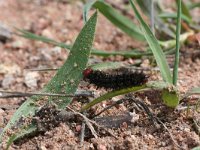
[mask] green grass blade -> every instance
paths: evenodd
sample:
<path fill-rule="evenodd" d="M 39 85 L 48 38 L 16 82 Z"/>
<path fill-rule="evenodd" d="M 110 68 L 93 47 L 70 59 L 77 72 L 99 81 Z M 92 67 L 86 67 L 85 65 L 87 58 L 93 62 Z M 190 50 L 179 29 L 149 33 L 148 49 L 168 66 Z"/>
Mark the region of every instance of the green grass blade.
<path fill-rule="evenodd" d="M 182 14 L 183 14 L 189 18 L 191 21 L 192 17 L 189 10 L 188 6 L 183 2 L 185 1 L 182 1 L 181 10 Z M 179 7 L 179 0 L 176 0 L 177 7 Z"/>
<path fill-rule="evenodd" d="M 120 62 L 101 62 L 103 63 L 94 64 L 87 67 L 92 68 L 92 70 L 100 70 L 115 69 L 119 68 L 126 65 L 123 64 L 125 63 Z"/>
<path fill-rule="evenodd" d="M 118 90 L 112 91 L 108 93 L 105 93 L 107 94 L 101 96 L 97 98 L 91 102 L 82 107 L 81 112 L 88 109 L 93 106 L 103 101 L 116 96 L 121 95 L 132 92 L 135 92 L 146 88 L 146 85 L 141 85 L 143 86 L 138 86 L 125 89 Z"/>
<path fill-rule="evenodd" d="M 200 94 L 200 87 L 197 87 L 192 89 L 187 93 L 194 94 Z"/>
<path fill-rule="evenodd" d="M 165 56 L 158 42 L 158 41 L 151 31 L 149 27 L 142 18 L 139 13 L 134 4 L 132 0 L 129 0 L 134 11 L 141 25 L 142 30 L 147 41 L 154 55 L 156 61 L 158 65 L 161 72 L 162 78 L 167 82 L 172 83 L 172 78 L 169 67 L 167 63 L 166 57 Z"/>
<path fill-rule="evenodd" d="M 159 15 L 162 11 L 160 10 L 160 6 L 159 6 L 157 1 L 154 0 L 154 13 L 155 25 L 157 26 L 155 26 L 157 30 L 158 31 L 167 35 L 173 38 L 175 38 L 175 34 L 174 33 L 168 26 L 165 21 L 160 18 L 159 19 L 158 13 Z M 153 5 L 151 4 L 153 0 L 136 0 L 136 1 L 143 13 L 149 17 L 150 17 L 151 11 L 152 13 L 151 9 L 153 8 L 149 7 Z"/>
<path fill-rule="evenodd" d="M 181 24 L 181 10 L 182 6 L 181 8 L 182 1 L 180 0 L 178 0 L 177 4 L 178 3 L 177 19 L 176 34 L 176 48 L 175 59 L 173 73 L 173 84 L 176 86 L 177 85 L 178 75 L 179 59 L 179 54 L 180 44 L 180 40 Z"/>
<path fill-rule="evenodd" d="M 119 90 L 115 90 L 105 94 L 95 99 L 89 103 L 82 107 L 81 112 L 86 110 L 95 105 L 110 98 L 120 95 L 126 94 L 131 92 L 135 92 L 145 90 L 152 89 L 165 90 L 164 96 L 162 97 L 163 99 L 163 101 L 167 106 L 172 107 L 177 106 L 179 102 L 178 95 L 176 91 L 176 89 L 174 89 L 173 85 L 169 83 L 161 81 L 150 81 L 144 85 L 128 88 Z M 169 91 L 165 91 L 170 88 L 175 90 Z M 165 95 L 171 95 L 169 96 L 173 99 L 167 99 L 169 98 Z"/>
<path fill-rule="evenodd" d="M 113 56 L 120 55 L 125 57 L 140 58 L 143 56 L 151 55 L 153 53 L 149 52 L 143 52 L 139 50 L 133 49 L 135 50 L 121 50 L 109 51 L 94 49 L 94 47 L 91 51 L 91 54 L 99 56 L 107 57 L 113 55 Z M 69 50 L 73 47 L 70 45 L 68 45 L 64 43 L 55 41 L 55 40 L 47 38 L 47 37 L 42 36 L 34 34 L 24 30 L 18 29 L 17 28 L 18 33 L 15 33 L 18 35 L 24 37 L 28 39 L 39 41 L 46 43 L 47 43 L 64 48 Z"/>
<path fill-rule="evenodd" d="M 133 24 L 131 20 L 126 17 L 122 15 L 116 10 L 109 5 L 102 1 L 99 0 L 95 2 L 93 6 L 99 10 L 102 14 L 116 26 L 122 30 L 124 32 L 131 37 L 136 39 L 139 40 L 144 41 L 145 39 L 140 29 L 134 24 Z"/>
<path fill-rule="evenodd" d="M 17 32 L 16 34 L 25 38 L 33 40 L 41 41 L 45 43 L 50 43 L 50 44 L 58 46 L 63 48 L 70 49 L 71 49 L 72 46 L 70 45 L 68 45 L 64 43 L 58 42 L 52 39 L 50 39 L 46 37 L 37 35 L 33 33 L 29 32 L 25 30 L 19 29 L 16 28 Z"/>
<path fill-rule="evenodd" d="M 200 95 L 200 87 L 195 87 L 197 88 L 193 88 L 187 92 L 186 93 L 183 97 L 184 98 L 185 98 L 191 95 Z"/>
<path fill-rule="evenodd" d="M 7 147 L 6 150 L 9 150 L 9 148 L 13 142 L 24 137 L 29 135 L 33 135 L 34 132 L 37 132 L 37 128 L 35 124 L 33 124 L 21 130 L 21 132 L 17 134 L 12 135 L 9 139 L 7 143 Z"/>
<path fill-rule="evenodd" d="M 167 12 L 159 14 L 159 17 L 164 18 L 170 18 L 177 19 L 177 14 L 175 13 L 168 13 Z M 186 16 L 183 14 L 181 14 L 181 19 L 188 23 L 191 23 L 191 19 Z"/>
<path fill-rule="evenodd" d="M 193 9 L 199 7 L 200 7 L 200 2 L 195 2 L 197 3 L 194 2 L 188 6 L 189 9 Z"/>
<path fill-rule="evenodd" d="M 97 0 L 90 0 L 84 5 L 83 12 L 83 18 L 84 22 L 87 22 L 88 14 L 89 11 L 93 5 L 96 1 Z"/>
<path fill-rule="evenodd" d="M 198 147 L 192 148 L 192 150 L 200 150 L 200 146 L 196 146 Z"/>
<path fill-rule="evenodd" d="M 74 94 L 80 81 L 82 77 L 82 72 L 86 67 L 90 53 L 90 49 L 91 49 L 94 37 L 97 18 L 97 12 L 96 12 L 85 25 L 79 34 L 71 50 L 68 58 L 65 62 L 63 66 L 59 69 L 57 73 L 45 87 L 44 86 L 43 92 L 58 93 Z M 29 115 L 30 116 L 34 115 L 35 111 L 39 106 L 35 103 L 39 100 L 40 100 L 41 96 L 34 96 L 30 98 L 24 103 L 21 106 L 15 113 L 7 125 L 4 129 L 4 131 L 1 135 L 0 138 L 0 142 L 4 132 L 18 121 L 22 116 L 25 117 Z M 57 98 L 53 99 L 51 96 L 51 100 L 55 100 L 53 101 L 59 106 L 57 107 L 63 108 L 68 104 L 71 102 L 71 98 L 61 98 L 63 99 Z"/>
<path fill-rule="evenodd" d="M 130 50 L 118 50 L 108 51 L 96 49 L 93 48 L 91 51 L 91 54 L 99 56 L 107 57 L 113 55 L 111 56 L 116 56 L 118 55 L 123 56 L 127 58 L 131 57 L 132 58 L 141 58 L 143 56 L 151 56 L 152 54 L 152 52 L 150 51 L 141 51 L 136 49 Z M 18 33 L 15 33 L 18 35 L 24 37 L 28 39 L 39 41 L 46 43 L 47 43 L 63 48 L 70 50 L 73 47 L 70 45 L 68 45 L 64 43 L 55 41 L 55 40 L 42 36 L 34 34 L 24 30 L 18 29 L 17 28 Z M 166 49 L 168 49 L 175 46 L 176 41 L 174 40 L 168 40 L 170 41 L 161 42 L 161 41 L 158 43 Z"/>
<path fill-rule="evenodd" d="M 56 75 L 54 76 L 52 80 L 57 82 L 53 82 L 52 84 L 48 84 L 46 88 L 52 90 L 49 92 L 56 93 L 61 93 L 59 92 L 64 91 L 68 94 L 73 94 L 76 90 L 80 80 L 82 77 L 82 71 L 86 68 L 88 60 L 90 54 L 90 50 L 91 50 L 94 37 L 96 23 L 97 17 L 97 13 L 95 13 L 87 23 L 79 34 L 72 48 L 71 49 L 69 56 L 67 60 L 64 64 L 58 71 Z M 71 100 L 71 98 L 66 98 L 62 100 L 60 98 L 58 103 L 58 106 L 64 108 Z"/>
<path fill-rule="evenodd" d="M 112 51 L 96 50 L 97 49 L 91 51 L 93 52 L 90 52 L 94 55 L 106 57 L 113 55 L 111 56 L 116 56 L 118 55 L 123 56 L 127 58 L 131 57 L 132 58 L 141 58 L 143 56 L 147 56 L 152 55 L 152 52 L 146 51 L 141 51 L 136 49 L 132 50 L 118 50 Z"/>

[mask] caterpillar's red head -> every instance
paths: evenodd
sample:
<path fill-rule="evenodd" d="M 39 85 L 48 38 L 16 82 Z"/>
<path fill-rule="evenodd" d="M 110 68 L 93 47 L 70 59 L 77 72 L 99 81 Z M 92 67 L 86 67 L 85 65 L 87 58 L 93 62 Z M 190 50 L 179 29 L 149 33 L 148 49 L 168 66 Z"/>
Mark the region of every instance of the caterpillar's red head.
<path fill-rule="evenodd" d="M 87 78 L 89 74 L 90 74 L 94 71 L 90 68 L 88 68 L 84 70 L 83 73 L 84 78 Z"/>

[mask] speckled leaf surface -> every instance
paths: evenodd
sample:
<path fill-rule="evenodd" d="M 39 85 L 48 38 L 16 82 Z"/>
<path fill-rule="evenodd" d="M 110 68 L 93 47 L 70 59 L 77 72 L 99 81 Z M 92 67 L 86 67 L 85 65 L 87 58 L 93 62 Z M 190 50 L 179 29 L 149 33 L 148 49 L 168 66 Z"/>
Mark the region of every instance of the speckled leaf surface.
<path fill-rule="evenodd" d="M 60 68 L 56 74 L 51 80 L 44 88 L 42 91 L 43 92 L 59 93 L 74 94 L 78 86 L 79 82 L 82 77 L 82 72 L 85 68 L 87 64 L 94 37 L 97 18 L 97 11 L 89 20 L 85 25 L 78 36 L 71 50 L 68 58 L 62 67 Z M 15 113 L 7 125 L 4 129 L 4 131 L 1 135 L 0 140 L 1 140 L 3 133 L 9 128 L 13 125 L 18 122 L 19 119 L 23 116 L 23 117 L 30 116 L 34 115 L 35 112 L 40 106 L 36 104 L 37 101 L 41 99 L 41 97 L 39 96 L 33 96 L 23 103 L 20 107 Z M 54 102 L 59 106 L 57 107 L 63 108 L 68 104 L 71 102 L 71 98 L 58 98 L 60 99 L 54 97 L 53 99 L 51 96 L 50 100 L 54 100 Z"/>

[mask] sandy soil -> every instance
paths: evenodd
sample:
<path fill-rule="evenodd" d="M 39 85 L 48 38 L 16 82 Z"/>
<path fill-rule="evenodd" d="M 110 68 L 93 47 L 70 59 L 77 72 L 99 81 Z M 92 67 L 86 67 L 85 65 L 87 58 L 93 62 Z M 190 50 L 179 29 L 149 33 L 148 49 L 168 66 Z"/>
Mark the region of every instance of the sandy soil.
<path fill-rule="evenodd" d="M 182 109 L 172 110 L 165 107 L 158 96 L 158 92 L 151 91 L 140 95 L 140 99 L 145 102 L 151 111 L 163 122 L 167 129 L 160 124 L 155 126 L 144 111 L 132 104 L 121 104 L 106 111 L 100 116 L 111 116 L 111 118 L 129 112 L 135 120 L 130 124 L 124 122 L 117 128 L 110 130 L 116 137 L 116 138 L 100 130 L 97 139 L 89 133 L 81 146 L 80 142 L 81 122 L 76 119 L 65 123 L 61 122 L 59 125 L 31 138 L 24 139 L 18 143 L 13 144 L 10 149 L 23 150 L 27 149 L 32 150 L 40 149 L 43 150 L 50 149 L 54 150 L 81 149 L 97 149 L 99 150 L 114 149 L 190 149 L 200 145 L 199 133 L 194 125 L 194 119 L 200 125 L 199 111 L 194 109 L 183 109 L 187 104 L 195 105 L 198 101 L 198 97 L 192 97 L 183 101 L 180 106 Z M 71 45 L 83 26 L 82 11 L 83 4 L 79 1 L 70 2 L 47 0 L 37 0 L 33 1 L 27 0 L 0 0 L 0 24 L 3 24 L 10 32 L 15 32 L 14 26 L 20 29 L 25 29 L 40 35 L 46 36 Z M 56 68 L 62 65 L 69 53 L 66 50 L 46 44 L 25 39 L 12 33 L 11 38 L 4 43 L 0 42 L 0 90 L 19 91 L 38 91 L 47 83 L 54 73 L 42 72 L 33 72 L 26 69 L 39 68 Z M 95 48 L 107 50 L 107 51 L 116 49 L 125 50 L 135 48 L 140 48 L 145 45 L 128 37 L 108 21 L 99 13 L 99 16 L 94 45 Z M 190 46 L 182 46 L 181 50 L 182 52 L 178 84 L 181 94 L 194 87 L 200 87 L 200 62 L 199 55 L 194 55 L 200 47 L 198 44 Z M 0 132 L 20 105 L 27 98 L 11 98 L 9 99 L 0 99 Z M 103 57 L 91 56 L 91 62 L 115 61 L 121 61 L 130 64 L 136 63 L 138 59 L 125 59 L 120 56 L 104 58 Z M 108 102 L 104 102 L 95 107 L 92 111 L 98 112 L 115 101 L 123 97 L 117 97 Z M 78 110 L 82 104 L 78 100 L 74 100 L 70 107 Z M 88 88 L 95 90 L 96 97 L 100 94 L 105 93 L 105 89 L 94 89 L 94 85 Z M 146 59 L 142 59 L 142 66 L 150 67 L 149 61 Z M 160 78 L 159 74 L 155 73 L 151 79 Z M 0 149 L 5 149 L 5 143 L 2 143 Z M 200 13 L 200 9 L 194 11 L 195 15 Z"/>

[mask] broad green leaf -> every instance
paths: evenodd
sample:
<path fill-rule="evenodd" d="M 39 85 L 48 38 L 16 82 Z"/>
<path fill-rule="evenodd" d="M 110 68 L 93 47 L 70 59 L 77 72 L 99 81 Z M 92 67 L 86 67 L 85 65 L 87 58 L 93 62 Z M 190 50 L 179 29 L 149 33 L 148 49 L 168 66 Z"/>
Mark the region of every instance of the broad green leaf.
<path fill-rule="evenodd" d="M 158 65 L 161 72 L 162 78 L 167 82 L 172 83 L 172 78 L 170 70 L 168 65 L 167 62 L 166 58 L 158 42 L 158 41 L 154 35 L 151 31 L 149 27 L 142 18 L 139 13 L 134 4 L 132 0 L 129 0 L 134 11 L 141 25 L 142 30 L 147 41 L 154 55 L 156 61 Z"/>
<path fill-rule="evenodd" d="M 179 96 L 176 90 L 172 90 L 164 89 L 162 92 L 162 97 L 163 103 L 169 107 L 174 108 L 177 106 L 178 106 L 179 102 Z"/>
<path fill-rule="evenodd" d="M 82 107 L 81 112 L 86 110 L 95 105 L 103 101 L 116 96 L 121 95 L 132 92 L 135 92 L 146 88 L 146 85 L 140 85 L 142 86 L 138 86 L 125 89 L 110 91 L 112 92 L 106 93 L 106 94 L 99 97 L 95 99 L 89 103 Z"/>
<path fill-rule="evenodd" d="M 71 50 L 68 58 L 64 64 L 58 71 L 54 77 L 51 80 L 44 88 L 42 92 L 56 93 L 60 93 L 71 94 L 73 95 L 76 90 L 80 80 L 82 77 L 82 72 L 86 67 L 90 53 L 90 49 L 91 49 L 94 37 L 95 30 L 97 18 L 97 12 L 96 12 L 85 25 L 79 34 Z M 2 138 L 3 134 L 6 130 L 12 126 L 22 117 L 33 116 L 35 112 L 40 106 L 36 105 L 37 101 L 41 100 L 41 96 L 34 96 L 30 98 L 24 103 L 21 106 L 15 113 L 7 125 L 4 129 L 4 132 L 2 133 L 0 138 Z M 71 98 L 56 98 L 51 97 L 50 100 L 54 100 L 54 104 L 55 102 L 57 104 L 59 108 L 63 108 L 68 104 L 71 102 Z"/>
<path fill-rule="evenodd" d="M 50 90 L 50 92 L 55 93 L 59 93 L 63 91 L 68 94 L 73 94 L 76 90 L 80 80 L 82 77 L 82 72 L 86 67 L 90 53 L 90 49 L 92 48 L 92 45 L 94 37 L 96 23 L 97 17 L 97 13 L 95 13 L 87 23 L 79 34 L 70 52 L 69 56 L 67 60 L 64 64 L 58 71 L 56 75 L 54 76 L 52 80 L 53 82 L 47 85 L 46 89 Z M 66 108 L 65 107 L 71 100 L 71 98 L 66 98 L 64 99 L 59 99 L 59 102 L 55 102 L 62 108 Z"/>
<path fill-rule="evenodd" d="M 140 29 L 134 24 L 133 24 L 131 20 L 126 17 L 122 15 L 116 10 L 109 5 L 102 1 L 99 0 L 95 2 L 93 6 L 99 10 L 104 16 L 116 26 L 122 30 L 124 32 L 133 38 L 137 39 L 138 40 L 144 41 L 145 39 Z"/>

